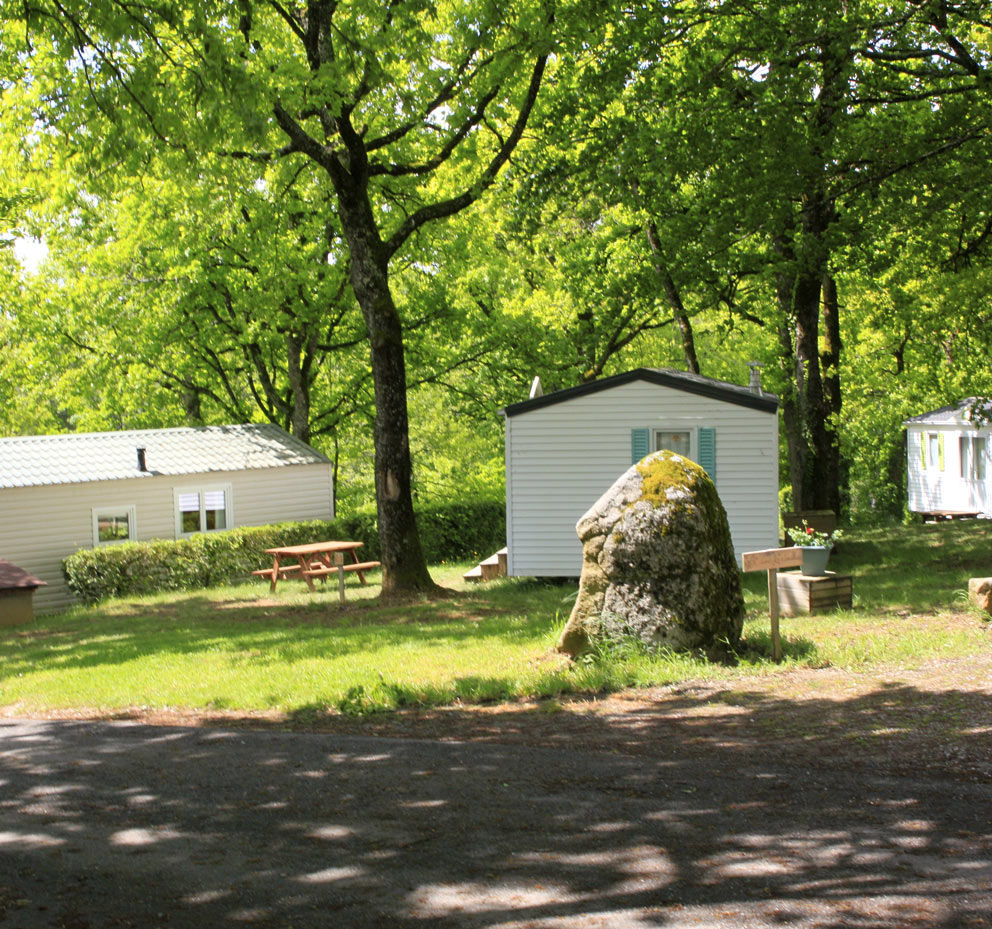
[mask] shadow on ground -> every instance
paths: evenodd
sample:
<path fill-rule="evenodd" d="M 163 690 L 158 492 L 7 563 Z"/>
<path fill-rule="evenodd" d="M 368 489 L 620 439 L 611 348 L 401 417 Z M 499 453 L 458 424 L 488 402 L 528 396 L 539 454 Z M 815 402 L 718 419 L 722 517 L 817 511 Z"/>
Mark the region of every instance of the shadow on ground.
<path fill-rule="evenodd" d="M 569 706 L 552 703 L 490 711 L 450 710 L 346 720 L 306 716 L 306 721 L 349 730 L 293 732 L 240 728 L 152 727 L 130 723 L 0 722 L 0 926 L 278 926 L 571 927 L 793 926 L 980 927 L 992 925 L 992 826 L 989 819 L 989 700 L 985 695 L 952 691 L 928 694 L 900 684 L 846 699 L 785 700 L 760 693 L 685 693 L 625 706 L 620 698 Z M 965 759 L 931 764 L 941 743 Z M 942 741 L 929 728 L 958 719 Z M 916 768 L 909 766 L 912 743 L 921 745 Z"/>

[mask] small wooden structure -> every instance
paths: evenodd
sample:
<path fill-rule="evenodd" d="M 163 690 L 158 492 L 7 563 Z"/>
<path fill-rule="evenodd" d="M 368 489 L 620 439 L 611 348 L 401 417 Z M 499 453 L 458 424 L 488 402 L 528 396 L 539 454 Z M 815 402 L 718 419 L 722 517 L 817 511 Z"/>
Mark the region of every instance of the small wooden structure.
<path fill-rule="evenodd" d="M 777 589 L 780 608 L 784 615 L 818 614 L 841 608 L 851 609 L 853 593 L 853 583 L 851 575 L 840 575 L 828 571 L 824 576 L 808 576 L 798 572 L 785 572 L 777 574 Z"/>
<path fill-rule="evenodd" d="M 852 607 L 852 577 L 847 575 L 843 576 L 830 572 L 823 576 L 808 576 L 796 571 L 779 574 L 779 569 L 800 567 L 802 563 L 802 548 L 797 546 L 743 553 L 742 565 L 743 571 L 767 570 L 773 659 L 777 662 L 781 660 L 782 654 L 779 620 L 783 605 L 785 615 L 826 612 L 837 607 Z"/>
<path fill-rule="evenodd" d="M 478 582 L 487 581 L 506 576 L 507 572 L 507 557 L 508 549 L 504 547 L 478 564 L 463 575 L 463 579 L 467 582 Z"/>
<path fill-rule="evenodd" d="M 778 596 L 777 573 L 779 568 L 800 566 L 802 561 L 802 552 L 799 547 L 772 549 L 742 553 L 742 568 L 745 572 L 766 569 L 768 577 L 768 588 L 773 654 L 773 661 L 781 661 L 782 651 L 779 623 L 780 610 Z"/>
<path fill-rule="evenodd" d="M 35 590 L 39 587 L 46 586 L 46 582 L 3 559 L 0 559 L 0 626 L 18 625 L 32 621 L 34 617 L 33 599 Z"/>

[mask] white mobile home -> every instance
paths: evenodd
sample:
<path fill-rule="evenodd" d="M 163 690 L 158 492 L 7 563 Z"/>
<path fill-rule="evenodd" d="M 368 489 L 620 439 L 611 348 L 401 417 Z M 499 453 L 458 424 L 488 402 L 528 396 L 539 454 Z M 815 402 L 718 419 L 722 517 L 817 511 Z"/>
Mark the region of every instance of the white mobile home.
<path fill-rule="evenodd" d="M 574 529 L 578 520 L 629 466 L 655 450 L 668 448 L 699 462 L 712 477 L 727 513 L 738 561 L 742 552 L 778 546 L 778 398 L 756 386 L 749 388 L 669 369 L 639 369 L 513 404 L 504 408 L 506 443 L 507 570 L 510 575 L 576 577 L 581 571 L 581 547 Z"/>
<path fill-rule="evenodd" d="M 35 609 L 51 611 L 75 602 L 62 576 L 61 560 L 76 550 L 132 540 L 171 539 L 228 528 L 307 519 L 333 519 L 332 462 L 275 425 L 264 424 L 0 438 L 0 555 L 48 583 L 35 594 Z"/>
<path fill-rule="evenodd" d="M 992 447 L 992 428 L 989 424 L 992 405 L 969 398 L 955 405 L 944 407 L 909 419 L 903 424 L 907 427 L 908 505 L 911 512 L 940 516 L 970 515 L 992 517 L 992 470 L 990 466 L 990 451 Z"/>

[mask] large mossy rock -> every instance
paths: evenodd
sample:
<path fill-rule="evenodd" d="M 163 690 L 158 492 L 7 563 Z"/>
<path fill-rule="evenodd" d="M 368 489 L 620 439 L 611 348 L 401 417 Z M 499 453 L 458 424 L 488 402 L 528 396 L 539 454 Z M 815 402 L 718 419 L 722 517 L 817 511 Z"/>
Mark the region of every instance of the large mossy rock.
<path fill-rule="evenodd" d="M 650 455 L 624 473 L 575 526 L 583 547 L 583 562 L 578 599 L 558 643 L 558 649 L 573 656 L 586 652 L 597 638 L 637 637 L 651 646 L 718 651 L 739 641 L 744 615 L 743 596 L 726 514 L 711 479 L 699 465 L 668 450 Z"/>

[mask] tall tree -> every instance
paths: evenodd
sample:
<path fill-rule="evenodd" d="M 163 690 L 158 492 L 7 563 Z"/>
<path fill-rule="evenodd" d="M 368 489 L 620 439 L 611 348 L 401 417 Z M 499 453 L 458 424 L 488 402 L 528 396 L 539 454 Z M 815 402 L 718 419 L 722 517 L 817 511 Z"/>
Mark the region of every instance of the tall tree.
<path fill-rule="evenodd" d="M 244 0 L 235 8 L 223 1 L 121 7 L 117 2 L 29 2 L 0 4 L 0 14 L 26 25 L 18 51 L 39 96 L 37 114 L 75 150 L 96 152 L 105 167 L 116 159 L 133 163 L 149 145 L 181 167 L 208 151 L 263 162 L 286 157 L 319 174 L 331 192 L 334 208 L 326 220 L 337 228 L 347 248 L 351 286 L 364 316 L 375 388 L 376 493 L 383 558 L 383 593 L 433 588 L 420 547 L 412 505 L 403 327 L 390 284 L 390 265 L 395 255 L 427 225 L 465 210 L 494 182 L 523 134 L 541 84 L 552 43 L 553 10 L 539 3 L 515 5 L 507 16 L 497 4 L 480 5 L 462 0 L 427 4 L 417 0 L 312 0 L 290 3 Z"/>

